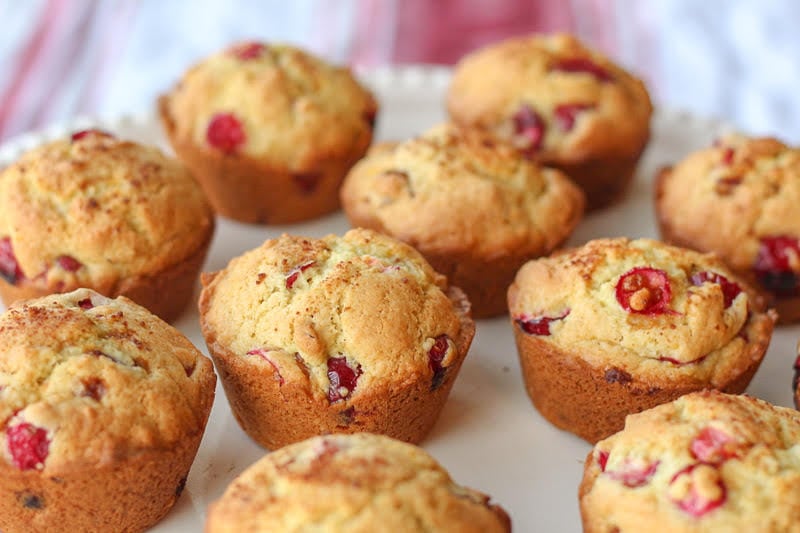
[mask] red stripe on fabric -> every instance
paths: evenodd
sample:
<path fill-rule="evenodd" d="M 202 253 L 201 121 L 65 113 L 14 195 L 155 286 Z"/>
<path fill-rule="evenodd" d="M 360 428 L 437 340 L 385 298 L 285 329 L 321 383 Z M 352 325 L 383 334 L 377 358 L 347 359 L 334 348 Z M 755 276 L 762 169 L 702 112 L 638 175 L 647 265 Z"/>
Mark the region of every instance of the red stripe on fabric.
<path fill-rule="evenodd" d="M 54 25 L 58 22 L 62 6 L 62 0 L 49 0 L 43 11 L 36 28 L 21 55 L 17 72 L 13 74 L 13 80 L 3 95 L 0 101 L 0 138 L 4 137 L 9 118 L 16 107 L 20 97 L 24 92 L 24 88 L 37 61 L 41 60 L 41 52 L 48 36 L 51 32 Z"/>
<path fill-rule="evenodd" d="M 136 12 L 140 5 L 139 0 L 130 0 L 122 3 L 122 7 L 114 15 L 102 34 L 102 42 L 107 43 L 114 43 L 103 47 L 102 53 L 94 55 L 95 60 L 89 69 L 91 74 L 88 78 L 90 85 L 82 93 L 76 111 L 82 113 L 94 111 L 101 94 L 109 82 L 108 67 L 114 64 L 125 44 L 135 20 Z"/>
<path fill-rule="evenodd" d="M 33 116 L 33 124 L 41 124 L 48 111 L 47 102 L 53 102 L 61 87 L 67 84 L 67 80 L 79 56 L 83 53 L 90 53 L 85 46 L 96 10 L 92 7 L 91 3 L 86 3 L 80 17 L 79 23 L 69 36 L 70 41 L 59 43 L 59 47 L 68 51 L 60 62 L 51 73 L 51 80 L 58 80 L 58 83 L 51 83 L 47 92 Z"/>

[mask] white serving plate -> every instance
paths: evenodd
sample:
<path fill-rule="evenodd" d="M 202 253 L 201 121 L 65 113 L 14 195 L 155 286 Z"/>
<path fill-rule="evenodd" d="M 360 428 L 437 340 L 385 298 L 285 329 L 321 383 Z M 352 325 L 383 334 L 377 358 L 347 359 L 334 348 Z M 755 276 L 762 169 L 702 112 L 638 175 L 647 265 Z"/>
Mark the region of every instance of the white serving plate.
<path fill-rule="evenodd" d="M 478 321 L 477 335 L 439 422 L 422 446 L 438 459 L 458 482 L 488 493 L 511 514 L 515 532 L 580 532 L 577 492 L 589 444 L 553 427 L 541 417 L 528 400 L 521 379 L 511 328 L 506 317 Z M 586 217 L 568 243 L 573 246 L 601 236 L 658 237 L 652 207 L 652 179 L 658 168 L 710 143 L 724 128 L 722 123 L 660 108 L 655 115 L 652 140 L 625 201 Z M 151 531 L 161 533 L 202 531 L 207 505 L 219 496 L 234 477 L 265 453 L 240 430 L 231 413 L 220 385 L 206 433 L 183 494 L 172 512 Z M 381 104 L 377 139 L 405 139 L 444 119 L 444 97 L 450 73 L 446 68 L 407 66 L 361 72 L 362 79 L 374 90 Z M 211 271 L 223 268 L 231 258 L 285 232 L 313 236 L 345 232 L 349 226 L 341 212 L 309 223 L 283 226 L 252 226 L 221 219 L 204 270 Z M 0 169 L 15 159 L 24 150 L 85 127 L 100 127 L 123 137 L 168 148 L 155 116 L 100 120 L 83 118 L 13 139 L 0 148 Z M 778 328 L 764 362 L 747 392 L 780 405 L 791 406 L 791 372 L 800 326 Z M 199 328 L 197 311 L 193 306 L 175 323 L 202 351 L 207 352 Z"/>

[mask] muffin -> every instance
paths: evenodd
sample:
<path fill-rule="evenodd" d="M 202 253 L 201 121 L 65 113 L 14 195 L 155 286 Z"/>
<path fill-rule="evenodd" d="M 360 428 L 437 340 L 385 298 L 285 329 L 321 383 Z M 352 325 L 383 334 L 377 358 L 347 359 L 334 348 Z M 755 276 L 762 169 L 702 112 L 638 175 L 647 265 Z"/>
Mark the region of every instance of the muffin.
<path fill-rule="evenodd" d="M 224 270 L 203 276 L 204 286 L 199 303 L 202 331 L 223 383 L 232 410 L 241 427 L 260 445 L 273 449 L 319 434 L 363 432 L 379 433 L 413 443 L 419 442 L 436 422 L 474 335 L 475 327 L 469 313 L 469 303 L 460 290 L 447 285 L 445 277 L 435 272 L 414 249 L 389 237 L 362 229 L 316 239 L 284 235 L 232 260 Z"/>
<path fill-rule="evenodd" d="M 7 532 L 100 531 L 144 531 L 167 513 L 182 491 L 204 431 L 214 397 L 215 379 L 212 364 L 178 331 L 124 297 L 111 300 L 87 289 L 16 303 L 0 316 L 0 477 L 0 529 Z"/>
<path fill-rule="evenodd" d="M 208 58 L 188 70 L 172 91 L 159 99 L 160 118 L 173 149 L 198 177 L 218 214 L 238 221 L 273 224 L 294 222 L 315 218 L 339 208 L 338 188 L 350 167 L 365 154 L 372 138 L 377 106 L 372 94 L 356 81 L 348 69 L 332 66 L 306 52 L 287 45 L 249 42 L 235 45 Z"/>
<path fill-rule="evenodd" d="M 482 48 L 463 58 L 455 68 L 447 96 L 447 108 L 452 119 L 458 123 L 482 128 L 501 138 L 509 140 L 527 155 L 567 173 L 585 191 L 589 210 L 605 206 L 621 195 L 632 180 L 638 160 L 648 141 L 652 108 L 648 92 L 641 81 L 569 34 L 517 37 Z"/>
<path fill-rule="evenodd" d="M 716 391 L 704 391 L 686 395 L 674 401 L 628 417 L 624 430 L 598 443 L 588 456 L 579 493 L 583 530 L 588 533 L 616 531 L 620 533 L 651 530 L 677 532 L 722 531 L 739 531 L 771 533 L 800 532 L 800 412 L 783 407 L 777 407 L 755 398 L 723 394 Z"/>
<path fill-rule="evenodd" d="M 781 323 L 800 321 L 800 214 L 796 211 L 800 201 L 800 150 L 789 147 L 774 138 L 754 138 L 732 135 L 720 139 L 712 147 L 694 152 L 673 167 L 663 169 L 657 177 L 655 203 L 661 234 L 665 240 L 702 251 L 712 251 L 721 256 L 736 273 L 757 288 L 777 312 Z"/>
<path fill-rule="evenodd" d="M 528 262 L 520 270 L 509 290 L 509 308 L 526 389 L 537 410 L 550 422 L 592 443 L 623 428 L 625 416 L 701 389 L 716 389 L 737 394 L 745 389 L 758 368 L 768 346 L 776 317 L 771 311 L 764 311 L 761 303 L 744 282 L 734 276 L 718 258 L 646 239 L 632 240 L 621 238 L 590 241 L 585 246 L 549 257 Z"/>
<path fill-rule="evenodd" d="M 352 435 L 335 435 L 311 438 L 266 455 L 234 480 L 220 499 L 210 506 L 205 532 L 209 533 L 238 532 L 273 532 L 325 531 L 329 533 L 362 533 L 426 531 L 462 533 L 498 533 L 511 531 L 511 522 L 505 511 L 480 492 L 456 484 L 437 461 L 420 448 L 384 436 L 363 433 Z"/>
<path fill-rule="evenodd" d="M 81 287 L 91 288 L 109 297 L 124 295 L 168 321 L 177 317 L 191 298 L 214 231 L 213 213 L 200 187 L 185 167 L 154 148 L 118 139 L 102 131 L 86 130 L 27 152 L 0 173 L 0 296 L 6 305 L 18 300 L 71 291 Z"/>
<path fill-rule="evenodd" d="M 548 254 L 567 239 L 580 220 L 585 202 L 582 192 L 557 170 L 544 168 L 523 158 L 510 146 L 497 144 L 480 132 L 460 129 L 448 124 L 441 124 L 418 137 L 393 146 L 383 145 L 375 148 L 350 171 L 341 190 L 342 204 L 351 224 L 383 232 L 408 243 L 421 252 L 434 268 L 467 293 L 475 318 L 492 316 L 506 312 L 506 291 L 519 267 L 529 259 Z"/>

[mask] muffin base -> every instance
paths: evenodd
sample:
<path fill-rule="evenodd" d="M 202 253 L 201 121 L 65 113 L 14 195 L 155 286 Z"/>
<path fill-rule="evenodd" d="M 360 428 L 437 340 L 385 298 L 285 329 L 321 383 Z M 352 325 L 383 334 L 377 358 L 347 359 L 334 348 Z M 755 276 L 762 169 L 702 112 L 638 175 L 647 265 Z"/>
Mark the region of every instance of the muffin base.
<path fill-rule="evenodd" d="M 114 284 L 86 286 L 110 298 L 126 296 L 167 322 L 171 322 L 178 318 L 193 297 L 196 281 L 204 263 L 214 234 L 214 225 L 212 224 L 207 236 L 200 247 L 187 258 L 157 273 L 129 278 Z M 0 298 L 7 307 L 15 301 L 41 297 L 55 293 L 65 293 L 83 287 L 78 285 L 46 286 L 34 279 L 23 279 L 12 285 L 0 276 Z"/>
<path fill-rule="evenodd" d="M 4 462 L 0 468 L 0 529 L 10 532 L 21 531 L 44 533 L 70 531 L 104 531 L 133 532 L 146 530 L 166 515 L 180 496 L 203 434 L 199 432 L 183 440 L 177 448 L 170 450 L 147 450 L 99 467 L 92 466 L 49 477 L 36 470 L 21 471 Z"/>
<path fill-rule="evenodd" d="M 629 188 L 634 178 L 640 157 L 647 145 L 647 138 L 645 141 L 638 150 L 631 154 L 617 157 L 596 157 L 573 161 L 542 159 L 541 164 L 561 170 L 577 185 L 584 191 L 586 198 L 586 212 L 606 207 L 622 199 Z"/>
<path fill-rule="evenodd" d="M 371 133 L 361 144 L 354 146 L 348 153 L 337 156 L 322 156 L 312 170 L 300 173 L 294 173 L 285 168 L 270 167 L 252 159 L 237 155 L 227 155 L 200 147 L 177 136 L 175 125 L 167 109 L 166 97 L 159 99 L 159 111 L 162 124 L 172 147 L 179 158 L 191 171 L 200 183 L 215 211 L 222 216 L 241 222 L 263 224 L 286 224 L 312 219 L 337 210 L 340 206 L 338 190 L 348 171 L 366 152 L 371 142 Z"/>
<path fill-rule="evenodd" d="M 429 432 L 440 415 L 475 333 L 475 325 L 469 314 L 469 303 L 461 290 L 452 286 L 448 294 L 461 318 L 461 332 L 459 338 L 454 340 L 458 356 L 449 367 L 441 385 L 432 392 L 430 376 L 421 376 L 415 380 L 356 393 L 348 400 L 329 403 L 324 394 L 312 394 L 309 381 L 280 383 L 278 376 L 269 365 L 254 365 L 246 358 L 234 353 L 216 341 L 215 334 L 204 320 L 208 299 L 200 298 L 201 325 L 210 354 L 214 360 L 234 416 L 244 431 L 259 444 L 271 450 L 314 436 L 332 433 L 347 433 L 368 432 L 382 434 L 411 443 L 419 443 Z M 206 277 L 204 283 L 211 282 Z"/>
<path fill-rule="evenodd" d="M 523 332 L 518 324 L 513 323 L 514 334 L 527 393 L 540 414 L 558 428 L 571 432 L 592 444 L 623 429 L 626 416 L 675 399 L 687 393 L 710 388 L 710 384 L 688 379 L 641 380 L 627 373 L 613 372 L 613 367 L 595 367 L 578 354 L 564 351 L 537 337 Z M 738 394 L 744 391 L 759 367 L 767 349 L 772 330 L 772 321 L 765 321 L 764 330 L 758 332 L 758 339 L 754 339 L 746 346 L 749 352 L 748 363 L 738 374 L 716 388 L 724 392 Z"/>

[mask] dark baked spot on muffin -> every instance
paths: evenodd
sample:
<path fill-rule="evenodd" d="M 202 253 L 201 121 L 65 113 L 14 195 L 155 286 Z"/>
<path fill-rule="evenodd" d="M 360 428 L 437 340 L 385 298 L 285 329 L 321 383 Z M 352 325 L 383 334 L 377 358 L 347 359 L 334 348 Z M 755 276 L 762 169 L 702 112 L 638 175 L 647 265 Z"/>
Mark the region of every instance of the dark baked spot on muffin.
<path fill-rule="evenodd" d="M 106 386 L 104 381 L 97 377 L 90 377 L 80 380 L 83 386 L 83 390 L 80 396 L 90 397 L 96 401 L 100 401 L 104 395 L 106 390 Z"/>
<path fill-rule="evenodd" d="M 176 485 L 175 493 L 175 497 L 178 498 L 182 493 L 184 491 L 187 480 L 187 479 L 186 475 L 179 480 L 177 487 Z"/>
<path fill-rule="evenodd" d="M 44 498 L 30 491 L 24 491 L 15 493 L 18 502 L 27 509 L 36 510 L 44 509 L 45 505 Z"/>
<path fill-rule="evenodd" d="M 330 357 L 327 362 L 327 373 L 330 383 L 328 391 L 328 400 L 332 403 L 341 400 L 347 399 L 355 390 L 359 376 L 363 373 L 360 364 L 356 363 L 355 368 L 351 367 L 348 363 L 346 357 Z"/>
<path fill-rule="evenodd" d="M 356 413 L 355 409 L 352 405 L 346 409 L 338 413 L 339 424 L 342 426 L 348 426 L 354 422 Z"/>
<path fill-rule="evenodd" d="M 604 378 L 607 383 L 618 383 L 623 385 L 632 382 L 632 376 L 627 372 L 621 369 L 613 367 L 605 371 Z"/>
<path fill-rule="evenodd" d="M 377 109 L 375 108 L 369 108 L 363 112 L 363 117 L 365 121 L 366 121 L 370 128 L 374 129 L 376 123 Z"/>
<path fill-rule="evenodd" d="M 134 365 L 135 366 L 143 369 L 146 373 L 150 373 L 149 363 L 147 360 L 141 357 L 137 357 L 133 359 Z"/>
<path fill-rule="evenodd" d="M 261 272 L 263 273 L 258 273 L 256 279 L 256 285 L 258 285 L 262 283 L 266 277 L 266 273 Z"/>
<path fill-rule="evenodd" d="M 16 259 L 10 237 L 3 237 L 0 241 L 0 275 L 10 284 L 16 284 L 19 280 L 24 279 L 24 275 Z"/>
<path fill-rule="evenodd" d="M 312 194 L 317 188 L 322 176 L 320 173 L 298 173 L 292 175 L 292 180 L 296 187 L 304 194 Z"/>
<path fill-rule="evenodd" d="M 742 183 L 742 176 L 725 176 L 717 180 L 714 186 L 714 190 L 718 195 L 723 196 L 727 196 L 733 193 L 736 187 Z"/>
<path fill-rule="evenodd" d="M 191 377 L 195 370 L 196 366 L 196 361 L 192 361 L 188 364 L 185 364 L 184 367 L 185 372 L 187 377 Z"/>

